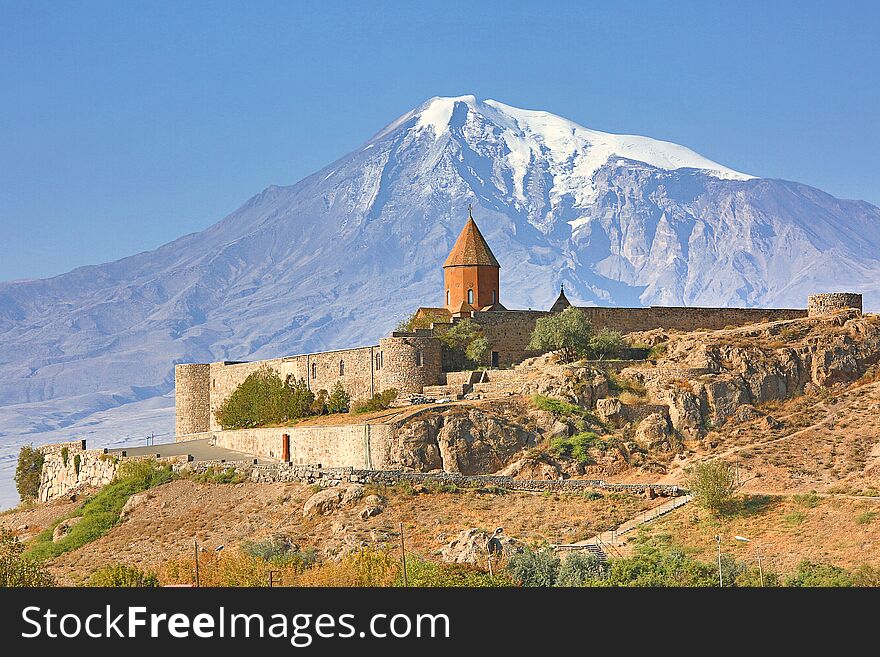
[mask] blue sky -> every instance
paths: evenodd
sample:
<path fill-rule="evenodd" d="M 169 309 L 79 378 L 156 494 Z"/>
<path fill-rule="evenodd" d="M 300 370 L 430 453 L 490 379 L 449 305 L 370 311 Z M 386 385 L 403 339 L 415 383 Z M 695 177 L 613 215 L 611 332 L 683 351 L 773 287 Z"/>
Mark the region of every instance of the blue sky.
<path fill-rule="evenodd" d="M 680 143 L 735 170 L 809 183 L 840 197 L 880 202 L 880 2 L 472 2 L 168 2 L 0 2 L 0 245 L 0 280 L 47 276 L 146 250 L 213 223 L 270 184 L 291 184 L 356 147 L 391 120 L 432 96 L 473 94 L 525 108 L 544 109 L 598 130 L 643 134 Z"/>

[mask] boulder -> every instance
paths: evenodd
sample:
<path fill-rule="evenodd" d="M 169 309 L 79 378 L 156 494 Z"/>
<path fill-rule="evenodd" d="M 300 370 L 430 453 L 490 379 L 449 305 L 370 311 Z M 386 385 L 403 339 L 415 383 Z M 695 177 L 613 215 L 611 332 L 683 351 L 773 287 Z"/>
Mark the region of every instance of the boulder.
<path fill-rule="evenodd" d="M 489 543 L 491 539 L 493 552 L 498 549 L 503 556 L 507 557 L 514 553 L 523 551 L 526 545 L 519 540 L 501 535 L 497 535 L 493 537 L 492 533 L 476 528 L 462 530 L 457 537 L 441 550 L 441 558 L 446 562 L 484 565 L 489 557 Z"/>
<path fill-rule="evenodd" d="M 312 495 L 305 503 L 303 507 L 303 517 L 315 515 L 328 515 L 342 507 L 350 505 L 363 497 L 364 486 L 356 483 L 350 483 L 326 488 Z"/>
<path fill-rule="evenodd" d="M 53 542 L 57 542 L 69 533 L 72 527 L 82 521 L 82 516 L 77 516 L 61 521 L 55 528 L 53 532 Z"/>
<path fill-rule="evenodd" d="M 361 519 L 365 520 L 381 513 L 385 505 L 383 499 L 377 495 L 370 495 L 363 499 L 365 505 L 359 513 Z"/>
<path fill-rule="evenodd" d="M 134 510 L 144 504 L 149 499 L 152 497 L 148 492 L 135 494 L 129 497 L 122 509 L 120 513 L 120 521 L 125 521 L 130 517 Z"/>
<path fill-rule="evenodd" d="M 661 450 L 668 451 L 671 447 L 671 443 L 669 439 L 671 434 L 668 420 L 665 416 L 659 413 L 652 413 L 643 418 L 636 428 L 634 438 L 636 443 L 641 447 L 648 450 Z"/>

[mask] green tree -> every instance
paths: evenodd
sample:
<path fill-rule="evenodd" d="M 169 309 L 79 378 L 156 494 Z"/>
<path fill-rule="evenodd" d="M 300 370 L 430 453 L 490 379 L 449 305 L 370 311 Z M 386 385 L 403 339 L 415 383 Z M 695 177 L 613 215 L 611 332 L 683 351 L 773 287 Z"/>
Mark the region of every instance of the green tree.
<path fill-rule="evenodd" d="M 264 367 L 250 374 L 221 405 L 216 414 L 217 420 L 224 429 L 249 428 L 271 424 L 279 424 L 311 415 L 316 410 L 313 406 L 316 399 L 303 378 L 299 379 L 289 376 L 283 382 L 277 371 Z"/>
<path fill-rule="evenodd" d="M 54 586 L 54 579 L 43 565 L 23 556 L 24 547 L 18 539 L 8 530 L 0 527 L 0 587 L 41 587 Z"/>
<path fill-rule="evenodd" d="M 530 587 L 550 587 L 555 585 L 560 565 L 560 560 L 550 548 L 546 547 L 537 551 L 527 550 L 510 555 L 505 569 L 515 581 L 519 582 L 521 586 Z"/>
<path fill-rule="evenodd" d="M 158 587 L 159 583 L 157 576 L 153 573 L 143 571 L 136 567 L 117 563 L 100 568 L 91 574 L 87 582 L 87 586 L 94 587 L 126 587 Z"/>
<path fill-rule="evenodd" d="M 418 329 L 426 329 L 431 328 L 432 323 L 449 323 L 449 316 L 438 313 L 424 313 L 420 315 L 417 310 L 401 320 L 398 324 L 396 331 L 401 332 L 412 332 Z"/>
<path fill-rule="evenodd" d="M 571 362 L 589 353 L 592 334 L 592 326 L 585 313 L 576 307 L 570 306 L 561 312 L 552 314 L 538 319 L 529 342 L 528 349 L 544 353 L 553 351 L 559 353 L 565 362 Z"/>
<path fill-rule="evenodd" d="M 14 478 L 19 496 L 22 501 L 34 500 L 38 496 L 44 460 L 43 452 L 30 445 L 24 445 L 20 450 Z"/>
<path fill-rule="evenodd" d="M 589 348 L 593 355 L 601 360 L 608 356 L 618 354 L 624 346 L 624 342 L 622 336 L 619 332 L 607 328 L 603 328 L 591 337 L 589 343 Z"/>
<path fill-rule="evenodd" d="M 735 469 L 724 461 L 715 460 L 697 464 L 686 470 L 687 476 L 686 485 L 691 491 L 697 503 L 715 514 L 722 512 L 733 500 L 734 494 L 738 487 Z"/>
<path fill-rule="evenodd" d="M 481 335 L 472 340 L 465 349 L 465 355 L 468 360 L 478 365 L 485 362 L 488 353 L 490 348 L 490 344 L 487 338 Z"/>
<path fill-rule="evenodd" d="M 328 413 L 328 407 L 329 395 L 327 389 L 320 389 L 318 392 L 310 406 L 310 415 L 322 415 Z"/>
<path fill-rule="evenodd" d="M 851 587 L 855 585 L 855 580 L 852 574 L 842 568 L 828 564 L 811 562 L 807 560 L 802 560 L 795 573 L 786 580 L 786 585 L 792 587 Z"/>
<path fill-rule="evenodd" d="M 397 396 L 398 392 L 396 389 L 387 389 L 375 394 L 370 399 L 363 401 L 354 403 L 354 413 L 359 414 L 363 413 L 380 411 L 389 408 L 391 404 Z"/>
<path fill-rule="evenodd" d="M 343 413 L 348 411 L 350 407 L 351 401 L 350 395 L 345 390 L 341 382 L 342 381 L 337 381 L 334 386 L 327 403 L 328 413 Z"/>

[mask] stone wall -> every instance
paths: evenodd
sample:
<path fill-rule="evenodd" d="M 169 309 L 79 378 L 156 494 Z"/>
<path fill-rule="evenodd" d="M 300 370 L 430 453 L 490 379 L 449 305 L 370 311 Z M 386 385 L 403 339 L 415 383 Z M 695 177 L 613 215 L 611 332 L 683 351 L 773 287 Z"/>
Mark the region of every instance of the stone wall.
<path fill-rule="evenodd" d="M 44 455 L 44 459 L 38 496 L 39 501 L 46 502 L 56 499 L 82 487 L 99 487 L 111 482 L 115 475 L 118 462 L 116 458 L 107 454 L 105 450 L 85 450 L 85 441 L 70 442 L 43 446 L 40 449 Z"/>
<path fill-rule="evenodd" d="M 853 309 L 857 309 L 860 313 L 863 309 L 862 302 L 862 295 L 854 293 L 827 293 L 808 296 L 808 317 L 826 314 L 842 310 Z"/>
<path fill-rule="evenodd" d="M 269 459 L 282 460 L 284 435 L 289 435 L 290 462 L 294 464 L 312 464 L 319 463 L 327 467 L 354 467 L 371 468 L 386 467 L 393 428 L 383 424 L 353 424 L 349 425 L 245 429 L 212 432 L 211 443 L 217 446 Z"/>
<path fill-rule="evenodd" d="M 180 418 L 190 404 L 189 400 L 198 395 L 188 387 L 176 391 L 176 406 L 178 410 L 178 420 L 181 426 L 193 430 L 184 432 L 177 430 L 178 435 L 208 430 L 217 432 L 222 428 L 217 421 L 216 412 L 228 396 L 252 373 L 264 367 L 274 370 L 283 378 L 289 377 L 305 380 L 309 388 L 316 393 L 320 390 L 332 391 L 337 381 L 341 382 L 344 388 L 353 399 L 367 399 L 378 391 L 375 356 L 378 352 L 378 347 L 371 346 L 362 348 L 339 350 L 258 361 L 237 363 L 231 362 L 216 362 L 209 365 L 209 424 L 203 428 L 201 424 L 182 422 Z"/>
<path fill-rule="evenodd" d="M 180 471 L 203 472 L 218 467 L 233 467 L 237 473 L 252 481 L 261 483 L 292 482 L 315 484 L 327 487 L 349 482 L 389 486 L 402 482 L 412 484 L 451 486 L 462 488 L 498 488 L 514 491 L 549 492 L 579 492 L 594 490 L 656 496 L 678 496 L 688 494 L 687 490 L 678 486 L 661 484 L 618 484 L 592 479 L 523 480 L 506 476 L 490 475 L 465 475 L 443 472 L 422 473 L 396 470 L 383 470 L 348 468 L 325 468 L 317 465 L 284 463 L 254 464 L 249 461 L 222 464 L 205 462 L 183 464 L 174 468 Z"/>

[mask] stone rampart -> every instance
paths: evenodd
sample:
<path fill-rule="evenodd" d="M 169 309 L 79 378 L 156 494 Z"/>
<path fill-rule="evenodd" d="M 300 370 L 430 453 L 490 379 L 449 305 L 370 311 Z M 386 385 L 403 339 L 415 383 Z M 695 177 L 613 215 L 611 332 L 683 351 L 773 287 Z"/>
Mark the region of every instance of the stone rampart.
<path fill-rule="evenodd" d="M 862 295 L 855 293 L 824 293 L 812 295 L 808 297 L 808 316 L 813 317 L 843 310 L 857 309 L 861 313 L 863 308 L 862 301 Z"/>

